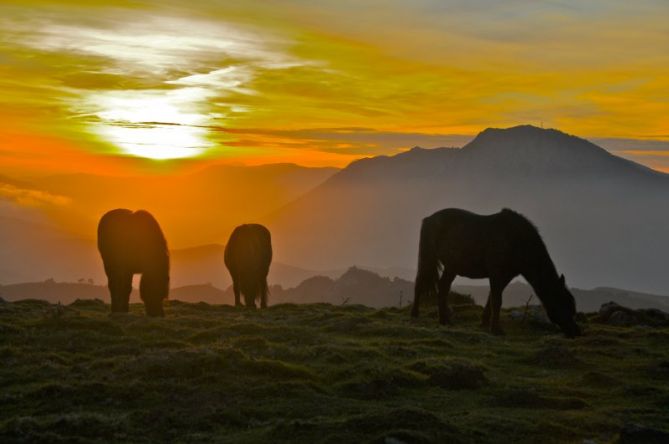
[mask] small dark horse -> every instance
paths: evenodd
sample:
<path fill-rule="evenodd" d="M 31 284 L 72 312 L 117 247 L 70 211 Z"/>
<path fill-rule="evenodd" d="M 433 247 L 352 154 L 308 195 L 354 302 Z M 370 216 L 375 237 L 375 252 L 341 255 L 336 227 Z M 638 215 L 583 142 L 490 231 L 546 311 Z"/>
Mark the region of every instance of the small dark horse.
<path fill-rule="evenodd" d="M 135 212 L 125 209 L 116 209 L 108 212 L 101 218 L 98 227 L 98 248 L 102 257 L 110 291 L 112 312 L 129 312 L 129 299 L 132 288 L 132 278 L 135 273 L 141 273 L 140 296 L 144 303 L 147 316 L 164 316 L 162 301 L 168 296 L 169 286 L 169 254 L 166 240 L 158 223 L 150 213 L 140 210 Z"/>
<path fill-rule="evenodd" d="M 566 287 L 564 276 L 559 276 L 542 239 L 534 225 L 522 215 L 508 209 L 492 215 L 480 215 L 459 209 L 443 209 L 424 219 L 421 226 L 418 271 L 415 284 L 415 295 L 412 312 L 413 318 L 418 316 L 421 295 L 437 293 L 439 308 L 439 319 L 441 324 L 451 323 L 447 297 L 453 280 L 457 275 L 472 278 L 490 278 L 490 294 L 483 313 L 482 326 L 495 334 L 503 334 L 499 324 L 499 318 L 502 301 L 502 292 L 514 277 L 522 275 L 533 288 L 544 306 L 551 321 L 559 326 L 567 337 L 580 336 L 580 330 L 574 319 L 576 311 L 574 298 Z M 444 272 L 438 276 L 441 266 Z"/>
<path fill-rule="evenodd" d="M 266 308 L 268 291 L 267 277 L 272 258 L 271 234 L 267 228 L 258 224 L 244 224 L 235 228 L 231 235 L 225 248 L 224 260 L 233 280 L 233 289 L 235 297 L 235 306 L 240 306 L 240 293 L 244 295 L 245 306 L 256 308 L 255 300 L 260 299 L 260 308 Z"/>

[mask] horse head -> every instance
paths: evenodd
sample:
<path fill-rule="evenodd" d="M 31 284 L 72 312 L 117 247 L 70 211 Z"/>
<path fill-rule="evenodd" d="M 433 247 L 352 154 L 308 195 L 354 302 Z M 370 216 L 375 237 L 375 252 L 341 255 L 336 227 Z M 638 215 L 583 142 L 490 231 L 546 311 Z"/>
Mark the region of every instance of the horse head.
<path fill-rule="evenodd" d="M 168 297 L 169 287 L 169 276 L 162 273 L 144 273 L 140 282 L 140 293 L 144 303 L 146 312 L 148 316 L 160 317 L 164 316 L 163 305 L 163 300 Z"/>
<path fill-rule="evenodd" d="M 582 335 L 580 328 L 574 319 L 576 314 L 576 306 L 574 297 L 567 288 L 564 275 L 561 275 L 547 297 L 545 302 L 547 314 L 550 320 L 559 326 L 565 335 L 570 338 Z"/>

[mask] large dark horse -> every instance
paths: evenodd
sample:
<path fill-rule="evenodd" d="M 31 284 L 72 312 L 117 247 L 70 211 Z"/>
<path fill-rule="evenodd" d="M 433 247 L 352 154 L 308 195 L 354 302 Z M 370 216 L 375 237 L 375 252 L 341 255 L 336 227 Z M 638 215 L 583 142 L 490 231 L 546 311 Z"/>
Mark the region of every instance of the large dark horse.
<path fill-rule="evenodd" d="M 140 210 L 135 212 L 125 209 L 116 209 L 108 212 L 101 218 L 98 227 L 98 248 L 102 257 L 110 291 L 112 312 L 128 312 L 129 297 L 132 290 L 132 278 L 135 273 L 141 273 L 140 296 L 144 303 L 147 316 L 164 316 L 162 301 L 168 296 L 169 286 L 169 254 L 166 240 L 158 223 L 150 213 Z"/>
<path fill-rule="evenodd" d="M 255 300 L 260 299 L 260 307 L 264 309 L 267 305 L 268 286 L 267 277 L 272 259 L 271 235 L 267 228 L 258 224 L 244 224 L 235 228 L 231 235 L 225 248 L 224 260 L 233 280 L 233 289 L 235 297 L 235 305 L 240 307 L 240 293 L 244 295 L 245 306 L 255 308 Z"/>
<path fill-rule="evenodd" d="M 580 330 L 574 319 L 576 311 L 574 298 L 566 287 L 564 276 L 558 274 L 544 243 L 535 226 L 523 216 L 509 209 L 487 216 L 475 214 L 461 209 L 443 209 L 424 219 L 421 226 L 418 271 L 415 284 L 415 296 L 411 316 L 418 317 L 420 296 L 437 293 L 440 324 L 450 323 L 450 313 L 447 298 L 452 282 L 457 275 L 472 278 L 490 278 L 490 294 L 483 313 L 482 326 L 495 334 L 503 334 L 499 324 L 500 309 L 502 304 L 502 292 L 514 277 L 522 275 L 532 287 L 543 304 L 551 321 L 559 326 L 568 338 L 580 335 Z M 439 275 L 442 266 L 444 271 Z"/>

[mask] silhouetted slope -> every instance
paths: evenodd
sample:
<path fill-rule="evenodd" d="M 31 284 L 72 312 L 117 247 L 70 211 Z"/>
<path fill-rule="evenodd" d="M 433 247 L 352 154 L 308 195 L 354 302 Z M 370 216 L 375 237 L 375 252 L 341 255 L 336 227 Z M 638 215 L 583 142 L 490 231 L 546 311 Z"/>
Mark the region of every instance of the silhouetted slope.
<path fill-rule="evenodd" d="M 94 244 L 99 217 L 111 208 L 149 209 L 158 218 L 172 248 L 226 239 L 233 227 L 244 221 L 251 221 L 286 204 L 332 175 L 336 168 L 307 168 L 289 164 L 276 164 L 252 167 L 220 165 L 189 173 L 180 174 L 113 177 L 85 174 L 57 175 L 33 178 L 29 183 L 0 176 L 0 187 L 10 187 L 20 205 L 0 195 L 0 283 L 39 281 L 50 278 L 62 281 L 93 278 L 97 283 L 105 280 L 100 259 Z M 198 279 L 192 280 L 175 269 L 175 277 L 184 284 L 216 281 L 216 285 L 224 285 L 217 278 L 221 273 L 206 273 L 194 266 L 186 266 Z M 296 270 L 287 270 L 288 279 L 276 281 L 285 285 L 297 283 L 307 277 Z M 205 261 L 212 256 L 203 253 Z"/>
<path fill-rule="evenodd" d="M 287 302 L 300 303 L 312 303 L 323 302 L 335 304 L 360 304 L 375 307 L 398 306 L 401 298 L 404 305 L 407 305 L 412 298 L 413 283 L 404 279 L 383 277 L 373 272 L 353 266 L 336 279 L 324 276 L 315 276 L 305 280 L 294 288 L 284 289 L 273 289 L 270 299 L 271 304 Z"/>
<path fill-rule="evenodd" d="M 588 287 L 608 285 L 663 293 L 669 286 L 669 227 L 669 176 L 615 156 L 588 141 L 553 130 L 523 126 L 507 129 L 487 129 L 462 149 L 414 149 L 392 157 L 385 156 L 357 161 L 302 197 L 271 216 L 267 222 L 272 231 L 278 260 L 317 269 L 339 268 L 351 263 L 364 263 L 379 266 L 415 267 L 419 226 L 422 218 L 441 208 L 459 207 L 482 213 L 495 213 L 505 206 L 518 210 L 537 224 L 559 269 L 565 273 L 569 284 Z"/>

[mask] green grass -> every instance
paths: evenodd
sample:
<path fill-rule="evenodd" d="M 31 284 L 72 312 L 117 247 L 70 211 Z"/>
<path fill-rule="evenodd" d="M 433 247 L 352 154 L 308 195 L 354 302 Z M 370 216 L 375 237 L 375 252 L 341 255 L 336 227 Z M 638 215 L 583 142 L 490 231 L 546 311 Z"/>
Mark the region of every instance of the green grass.
<path fill-rule="evenodd" d="M 460 442 L 580 442 L 588 438 L 600 443 L 615 442 L 623 424 L 631 422 L 662 429 L 669 429 L 669 329 L 621 328 L 586 323 L 585 336 L 572 341 L 564 338 L 554 329 L 510 320 L 504 312 L 505 337 L 494 337 L 478 329 L 480 306 L 457 306 L 454 327 L 439 327 L 434 309 L 423 310 L 421 319 L 411 320 L 406 309 L 372 309 L 361 306 L 301 305 L 278 305 L 262 311 L 250 311 L 224 306 L 170 302 L 164 319 L 144 318 L 142 305 L 133 305 L 129 315 L 109 316 L 109 307 L 97 301 L 82 301 L 60 308 L 38 300 L 0 303 L 0 442 L 96 442 L 115 441 L 144 442 Z"/>

